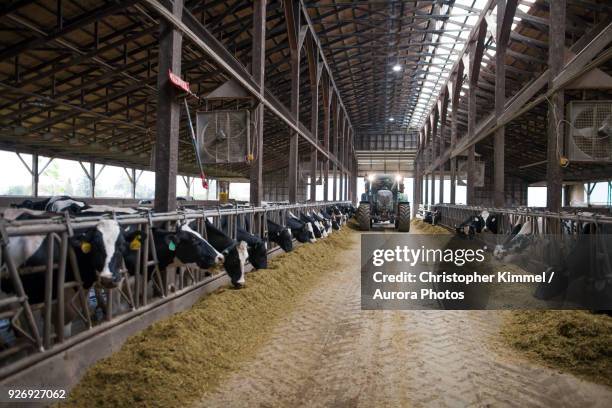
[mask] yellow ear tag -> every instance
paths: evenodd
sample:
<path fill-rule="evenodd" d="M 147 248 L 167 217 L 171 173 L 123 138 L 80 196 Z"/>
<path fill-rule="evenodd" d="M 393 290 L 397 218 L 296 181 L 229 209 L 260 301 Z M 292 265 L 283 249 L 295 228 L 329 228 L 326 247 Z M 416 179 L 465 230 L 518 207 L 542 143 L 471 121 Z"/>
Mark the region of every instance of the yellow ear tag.
<path fill-rule="evenodd" d="M 139 250 L 141 247 L 141 243 L 139 239 L 140 238 L 134 238 L 130 243 L 130 250 Z"/>
<path fill-rule="evenodd" d="M 82 252 L 85 253 L 89 253 L 91 250 L 91 244 L 88 242 L 82 242 L 80 247 Z"/>

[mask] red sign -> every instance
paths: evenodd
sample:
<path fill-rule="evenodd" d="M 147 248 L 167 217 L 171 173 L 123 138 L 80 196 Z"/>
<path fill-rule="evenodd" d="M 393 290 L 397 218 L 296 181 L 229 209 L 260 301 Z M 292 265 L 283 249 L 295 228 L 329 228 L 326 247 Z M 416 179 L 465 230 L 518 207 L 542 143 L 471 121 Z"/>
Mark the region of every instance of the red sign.
<path fill-rule="evenodd" d="M 189 93 L 190 94 L 192 94 L 191 89 L 190 91 L 189 83 L 185 81 L 178 76 L 174 74 L 170 69 L 168 72 L 170 82 L 177 87 Z"/>

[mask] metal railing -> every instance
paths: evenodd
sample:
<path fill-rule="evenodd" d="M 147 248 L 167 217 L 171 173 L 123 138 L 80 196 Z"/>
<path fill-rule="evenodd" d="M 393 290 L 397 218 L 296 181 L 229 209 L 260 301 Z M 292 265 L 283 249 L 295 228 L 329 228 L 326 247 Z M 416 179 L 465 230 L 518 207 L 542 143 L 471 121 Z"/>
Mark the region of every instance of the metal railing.
<path fill-rule="evenodd" d="M 330 205 L 350 203 L 341 201 L 240 208 L 192 209 L 168 213 L 155 213 L 147 212 L 129 215 L 103 216 L 72 218 L 66 215 L 40 220 L 0 221 L 0 255 L 3 261 L 0 272 L 3 278 L 11 280 L 15 293 L 0 292 L 0 321 L 4 322 L 4 334 L 12 333 L 14 339 L 7 345 L 0 336 L 0 380 L 24 368 L 82 341 L 99 332 L 99 326 L 115 325 L 218 279 L 226 274 L 210 275 L 207 271 L 192 267 L 170 268 L 164 271 L 159 269 L 152 227 L 172 228 L 180 221 L 195 221 L 199 232 L 206 238 L 205 219 L 220 227 L 223 218 L 228 235 L 235 240 L 237 224 L 244 226 L 252 233 L 267 240 L 267 218 L 285 226 L 286 213 L 322 209 Z M 100 220 L 113 218 L 123 227 L 131 226 L 144 232 L 141 246 L 137 250 L 136 264 L 131 277 L 123 263 L 123 278 L 118 288 L 110 289 L 94 286 L 89 292 L 84 289 L 75 253 L 68 241 L 75 232 L 95 227 Z M 46 236 L 47 253 L 53 254 L 44 265 L 31 268 L 16 265 L 6 249 L 10 239 L 19 236 Z M 23 288 L 22 277 L 37 272 L 44 283 L 44 302 L 31 305 Z M 63 319 L 68 307 L 75 314 L 74 319 L 68 322 Z M 66 281 L 67 266 L 73 271 L 74 281 Z M 278 247 L 269 241 L 268 252 L 274 252 Z M 64 325 L 71 324 L 72 332 L 64 334 Z"/>

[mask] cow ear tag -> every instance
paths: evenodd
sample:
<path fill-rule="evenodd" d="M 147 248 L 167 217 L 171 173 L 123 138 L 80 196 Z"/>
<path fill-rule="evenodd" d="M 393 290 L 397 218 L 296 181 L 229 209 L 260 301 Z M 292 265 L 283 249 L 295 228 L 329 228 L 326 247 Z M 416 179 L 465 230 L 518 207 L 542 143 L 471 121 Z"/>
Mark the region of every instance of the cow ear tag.
<path fill-rule="evenodd" d="M 141 247 L 141 243 L 139 238 L 134 238 L 130 243 L 130 249 L 135 251 L 140 249 Z"/>
<path fill-rule="evenodd" d="M 86 254 L 90 252 L 91 250 L 91 244 L 88 242 L 84 242 L 86 241 L 82 242 L 80 247 L 82 252 Z"/>
<path fill-rule="evenodd" d="M 168 245 L 170 251 L 175 251 L 176 249 L 176 244 L 172 241 L 170 241 Z"/>

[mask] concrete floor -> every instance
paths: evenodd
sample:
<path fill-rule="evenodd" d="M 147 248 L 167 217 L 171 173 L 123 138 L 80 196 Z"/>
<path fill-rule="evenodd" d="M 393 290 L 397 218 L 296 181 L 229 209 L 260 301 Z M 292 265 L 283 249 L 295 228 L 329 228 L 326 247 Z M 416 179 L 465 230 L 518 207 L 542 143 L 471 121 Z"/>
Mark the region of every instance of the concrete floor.
<path fill-rule="evenodd" d="M 324 276 L 321 280 L 277 326 L 271 339 L 248 361 L 214 392 L 204 396 L 197 406 L 206 407 L 282 406 L 337 407 L 396 407 L 401 406 L 442 407 L 489 406 L 544 407 L 608 407 L 612 405 L 612 389 L 584 381 L 569 375 L 500 353 L 491 344 L 500 322 L 500 313 L 493 311 L 361 311 L 360 294 L 359 247 L 359 233 L 351 234 L 353 248 L 337 255 L 346 261 L 344 267 Z"/>

